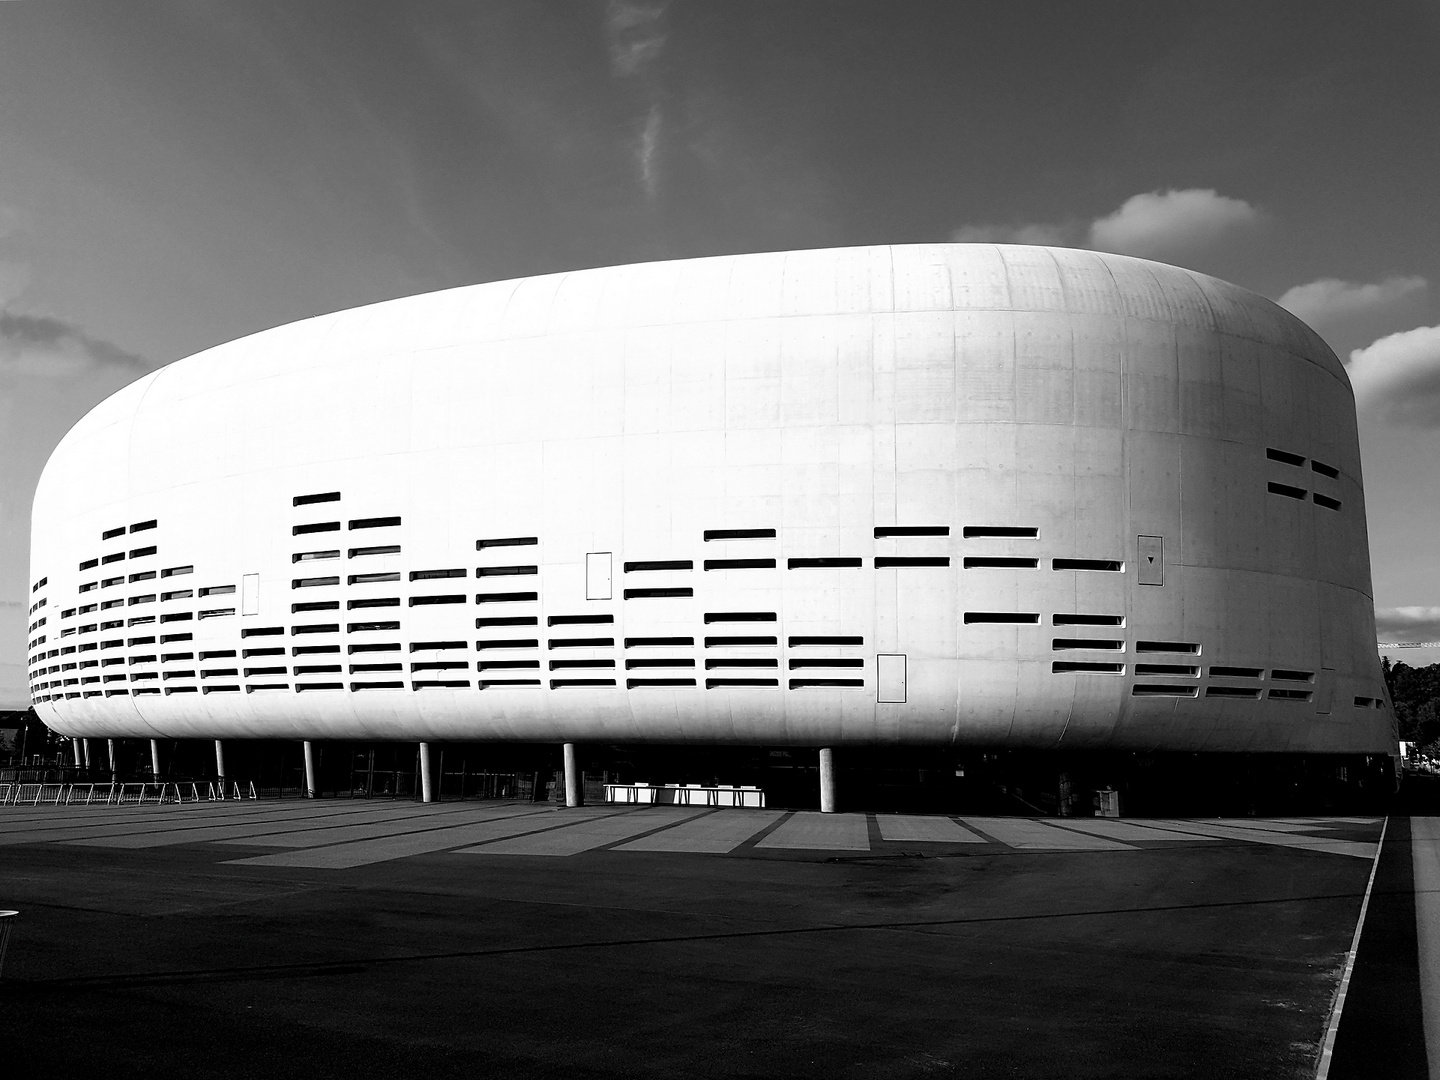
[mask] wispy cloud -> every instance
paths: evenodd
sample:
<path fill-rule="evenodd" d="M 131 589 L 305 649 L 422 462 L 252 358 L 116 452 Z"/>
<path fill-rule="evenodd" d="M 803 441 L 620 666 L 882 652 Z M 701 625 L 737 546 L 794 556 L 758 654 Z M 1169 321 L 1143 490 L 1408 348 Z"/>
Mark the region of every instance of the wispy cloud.
<path fill-rule="evenodd" d="M 1248 202 L 1218 194 L 1213 189 L 1192 188 L 1134 195 L 1113 212 L 1092 221 L 1041 222 L 967 225 L 952 231 L 953 242 L 989 242 L 1084 247 L 1150 258 L 1175 258 L 1212 246 L 1225 237 L 1250 229 L 1263 220 L 1263 212 Z"/>
<path fill-rule="evenodd" d="M 104 340 L 93 337 L 71 323 L 51 317 L 16 314 L 0 311 L 0 372 L 48 378 L 66 378 L 98 368 L 125 369 L 139 376 L 151 366 L 142 358 Z"/>
<path fill-rule="evenodd" d="M 1425 293 L 1428 287 L 1427 279 L 1419 276 L 1394 276 L 1377 283 L 1355 283 L 1333 278 L 1325 278 L 1290 288 L 1276 302 L 1319 331 L 1353 320 L 1382 314 Z"/>
<path fill-rule="evenodd" d="M 1440 607 L 1407 606 L 1405 607 L 1377 608 L 1375 612 L 1377 635 L 1380 640 L 1404 642 L 1429 641 L 1440 640 Z"/>
<path fill-rule="evenodd" d="M 648 102 L 645 119 L 635 142 L 634 153 L 641 185 L 647 197 L 652 200 L 659 194 L 661 138 L 664 122 L 659 90 L 652 72 L 664 49 L 666 39 L 664 28 L 665 3 L 638 3 L 633 0 L 611 0 L 607 8 L 606 23 L 611 71 L 617 78 L 638 80 Z"/>
<path fill-rule="evenodd" d="M 1440 429 L 1440 326 L 1427 326 L 1392 334 L 1381 338 L 1365 348 L 1353 350 L 1346 365 L 1356 397 L 1357 409 L 1378 409 L 1387 420 L 1402 426 Z"/>

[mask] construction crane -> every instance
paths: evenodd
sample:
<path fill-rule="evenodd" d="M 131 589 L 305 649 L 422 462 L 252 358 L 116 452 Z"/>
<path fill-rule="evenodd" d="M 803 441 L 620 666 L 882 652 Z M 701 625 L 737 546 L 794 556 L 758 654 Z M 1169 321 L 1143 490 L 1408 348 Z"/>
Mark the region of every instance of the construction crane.
<path fill-rule="evenodd" d="M 1388 649 L 1429 648 L 1440 648 L 1440 641 L 1434 641 L 1432 642 L 1397 642 L 1393 643 L 1381 642 L 1377 643 L 1377 648 L 1381 650 Z"/>

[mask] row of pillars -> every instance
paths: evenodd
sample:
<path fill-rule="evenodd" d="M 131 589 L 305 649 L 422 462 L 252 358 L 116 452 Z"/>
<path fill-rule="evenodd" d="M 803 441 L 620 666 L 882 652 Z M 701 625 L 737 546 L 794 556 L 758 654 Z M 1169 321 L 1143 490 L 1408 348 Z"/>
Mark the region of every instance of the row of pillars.
<path fill-rule="evenodd" d="M 564 787 L 567 807 L 583 806 L 583 784 L 577 763 L 576 746 L 572 741 L 563 744 Z M 824 813 L 833 813 L 835 809 L 835 785 L 832 748 L 821 748 L 819 754 L 820 809 Z M 422 803 L 431 803 L 434 798 L 429 742 L 420 742 L 419 749 Z M 318 798 L 317 769 L 313 743 L 307 739 L 303 745 L 306 798 Z M 90 738 L 74 738 L 73 745 L 76 766 L 88 769 L 91 765 Z M 222 787 L 226 779 L 223 741 L 218 739 L 214 741 L 217 772 Z M 158 779 L 161 774 L 159 741 L 150 739 L 153 775 Z M 114 739 L 107 739 L 109 766 L 112 775 L 116 769 L 116 747 Z"/>

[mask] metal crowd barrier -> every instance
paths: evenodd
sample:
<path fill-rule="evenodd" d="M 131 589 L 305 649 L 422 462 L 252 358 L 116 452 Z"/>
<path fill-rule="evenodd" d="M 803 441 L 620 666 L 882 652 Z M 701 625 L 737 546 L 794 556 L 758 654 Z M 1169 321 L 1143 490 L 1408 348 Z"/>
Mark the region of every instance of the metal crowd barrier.
<path fill-rule="evenodd" d="M 197 783 L 150 783 L 72 784 L 0 782 L 0 806 L 77 805 L 125 806 L 147 804 L 178 804 L 203 801 Z M 248 796 L 243 795 L 239 783 L 232 784 L 232 794 L 226 795 L 223 785 L 209 784 L 208 802 L 226 799 L 258 798 L 253 782 L 248 785 Z"/>
<path fill-rule="evenodd" d="M 727 807 L 747 807 L 764 808 L 765 802 L 763 790 L 755 786 L 656 785 L 637 783 L 633 784 L 605 784 L 606 802 L 613 803 Z"/>

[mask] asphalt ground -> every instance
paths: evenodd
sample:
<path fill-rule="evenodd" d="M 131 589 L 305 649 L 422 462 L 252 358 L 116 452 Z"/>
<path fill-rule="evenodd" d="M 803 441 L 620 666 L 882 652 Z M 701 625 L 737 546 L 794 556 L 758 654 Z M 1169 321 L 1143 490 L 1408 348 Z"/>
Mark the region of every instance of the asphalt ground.
<path fill-rule="evenodd" d="M 6 1077 L 276 1076 L 765 1077 L 1313 1077 L 1371 871 L 1380 819 L 1124 822 L 967 819 L 610 808 L 569 811 L 518 805 L 335 802 L 0 810 L 0 907 L 19 908 L 0 986 L 0 1036 Z M 1366 982 L 1361 944 L 1346 1010 L 1384 990 Z M 1332 1078 L 1357 1039 L 1341 1022 Z"/>

